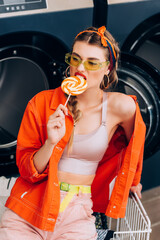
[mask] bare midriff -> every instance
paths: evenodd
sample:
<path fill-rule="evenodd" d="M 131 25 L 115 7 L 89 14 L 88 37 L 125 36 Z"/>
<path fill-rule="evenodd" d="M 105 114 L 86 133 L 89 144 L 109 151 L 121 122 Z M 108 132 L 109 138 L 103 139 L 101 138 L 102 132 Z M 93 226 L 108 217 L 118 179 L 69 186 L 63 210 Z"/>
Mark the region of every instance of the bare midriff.
<path fill-rule="evenodd" d="M 59 171 L 58 172 L 58 178 L 60 182 L 65 182 L 69 184 L 76 185 L 89 185 L 89 187 L 92 183 L 95 176 L 95 174 L 93 175 L 87 175 L 75 174 L 67 172 Z"/>

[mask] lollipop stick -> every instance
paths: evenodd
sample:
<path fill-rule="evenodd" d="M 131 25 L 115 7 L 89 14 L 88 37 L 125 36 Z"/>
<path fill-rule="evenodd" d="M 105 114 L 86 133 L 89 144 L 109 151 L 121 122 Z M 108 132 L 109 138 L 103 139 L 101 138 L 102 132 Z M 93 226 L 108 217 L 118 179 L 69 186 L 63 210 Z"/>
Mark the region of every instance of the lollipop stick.
<path fill-rule="evenodd" d="M 66 106 L 68 102 L 71 95 L 71 93 L 69 94 L 64 106 Z"/>

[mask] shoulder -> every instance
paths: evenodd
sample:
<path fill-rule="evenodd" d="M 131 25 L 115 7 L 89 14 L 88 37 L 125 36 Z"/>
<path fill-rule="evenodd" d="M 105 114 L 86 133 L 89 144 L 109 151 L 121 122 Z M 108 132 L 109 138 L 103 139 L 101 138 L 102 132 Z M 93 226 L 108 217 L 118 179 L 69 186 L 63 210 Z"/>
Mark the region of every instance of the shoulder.
<path fill-rule="evenodd" d="M 54 90 L 44 90 L 40 92 L 33 96 L 31 100 L 30 101 L 30 102 L 43 100 L 49 98 L 53 95 Z"/>
<path fill-rule="evenodd" d="M 121 118 L 124 119 L 134 115 L 136 110 L 136 106 L 135 102 L 133 98 L 125 94 L 117 92 L 109 92 L 108 95 L 108 104 L 110 109 L 112 109 L 112 112 L 117 115 Z"/>
<path fill-rule="evenodd" d="M 58 88 L 46 90 L 44 90 L 38 93 L 34 96 L 33 97 L 29 102 L 29 103 L 34 104 L 37 106 L 42 106 L 43 104 L 47 105 L 45 104 L 50 104 L 54 98 L 54 101 L 58 101 L 62 96 L 63 95 L 65 95 L 62 92 L 60 87 L 58 87 Z"/>
<path fill-rule="evenodd" d="M 45 106 L 49 106 L 50 104 L 55 90 L 51 90 L 53 89 L 49 90 L 44 90 L 40 92 L 39 92 L 35 95 L 29 100 L 27 105 L 25 111 L 34 111 L 32 112 L 36 111 L 36 112 L 40 110 L 40 111 L 44 111 L 43 110 Z"/>

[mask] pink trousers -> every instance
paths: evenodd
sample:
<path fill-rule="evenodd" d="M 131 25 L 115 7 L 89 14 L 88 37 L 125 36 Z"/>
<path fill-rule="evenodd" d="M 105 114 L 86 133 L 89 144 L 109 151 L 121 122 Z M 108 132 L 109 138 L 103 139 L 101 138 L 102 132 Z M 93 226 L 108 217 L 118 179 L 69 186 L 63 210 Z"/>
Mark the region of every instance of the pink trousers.
<path fill-rule="evenodd" d="M 56 223 L 55 227 L 54 232 L 50 232 L 39 229 L 35 227 L 20 217 L 11 210 L 7 209 L 2 217 L 0 228 L 0 240 L 41 240 L 97 240 L 97 235 L 95 225 L 95 218 L 92 214 L 92 205 L 91 194 L 86 194 L 79 193 L 78 195 L 74 195 L 71 201 L 67 207 L 63 212 L 59 213 Z M 61 201 L 68 192 L 61 191 Z"/>

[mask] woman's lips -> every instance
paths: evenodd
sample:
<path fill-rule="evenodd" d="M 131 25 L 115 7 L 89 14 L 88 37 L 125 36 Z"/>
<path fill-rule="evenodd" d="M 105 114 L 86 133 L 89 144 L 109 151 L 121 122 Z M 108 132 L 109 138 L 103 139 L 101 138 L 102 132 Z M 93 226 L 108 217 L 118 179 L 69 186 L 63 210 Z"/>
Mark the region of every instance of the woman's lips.
<path fill-rule="evenodd" d="M 86 81 L 86 76 L 81 73 L 77 72 L 76 71 L 75 76 L 79 76 L 77 75 L 82 76 Z"/>

